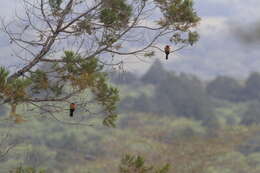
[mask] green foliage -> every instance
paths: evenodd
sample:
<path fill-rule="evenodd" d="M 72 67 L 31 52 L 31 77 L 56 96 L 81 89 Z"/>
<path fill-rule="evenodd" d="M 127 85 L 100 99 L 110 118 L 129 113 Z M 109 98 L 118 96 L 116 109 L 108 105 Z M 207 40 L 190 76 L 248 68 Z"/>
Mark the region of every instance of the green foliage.
<path fill-rule="evenodd" d="M 63 1 L 64 0 L 49 0 L 49 4 L 52 9 L 54 10 L 58 10 L 60 7 Z"/>
<path fill-rule="evenodd" d="M 152 166 L 146 166 L 145 164 L 145 160 L 140 156 L 135 156 L 128 155 L 124 156 L 119 167 L 119 173 L 165 173 L 169 172 L 170 166 L 171 165 L 167 164 L 161 168 L 157 169 L 156 169 Z"/>
<path fill-rule="evenodd" d="M 117 119 L 117 115 L 115 114 L 111 114 L 113 115 L 108 115 L 103 121 L 103 125 L 110 127 L 116 127 L 115 122 Z"/>
<path fill-rule="evenodd" d="M 102 65 L 98 64 L 98 59 L 93 57 L 94 58 L 85 59 L 78 54 L 77 54 L 72 51 L 65 51 L 64 54 L 65 55 L 61 58 L 63 59 L 65 63 L 63 67 L 59 69 L 56 69 L 60 72 L 67 72 L 69 75 L 74 76 L 78 76 L 87 73 L 93 73 L 101 71 L 103 67 Z"/>
<path fill-rule="evenodd" d="M 97 58 L 84 59 L 78 55 L 73 52 L 65 51 L 65 55 L 62 59 L 65 61 L 65 65 L 57 70 L 63 74 L 63 79 L 71 82 L 72 87 L 76 88 L 80 90 L 87 89 L 87 88 L 91 90 L 95 97 L 96 102 L 102 106 L 107 115 L 103 122 L 104 125 L 111 126 L 115 126 L 114 122 L 116 119 L 116 114 L 115 112 L 116 108 L 116 104 L 119 100 L 118 91 L 116 88 L 111 87 L 107 84 L 107 80 L 106 73 L 102 72 L 103 66 L 99 64 Z"/>
<path fill-rule="evenodd" d="M 156 94 L 154 97 L 154 102 L 157 106 L 157 110 L 154 111 L 167 114 L 172 113 L 178 116 L 192 117 L 198 120 L 202 120 L 213 115 L 212 108 L 211 100 L 207 95 L 201 83 L 196 79 L 191 79 L 187 76 L 180 76 L 178 77 L 173 75 L 169 75 L 165 81 L 161 82 L 156 90 Z"/>
<path fill-rule="evenodd" d="M 159 61 L 155 61 L 146 74 L 141 77 L 141 81 L 144 84 L 153 84 L 155 88 L 154 94 L 148 97 L 147 95 L 140 93 L 137 98 L 131 97 L 127 97 L 123 99 L 120 105 L 122 109 L 130 111 L 145 112 L 158 114 L 172 116 L 174 115 L 182 117 L 193 118 L 197 120 L 201 120 L 206 121 L 213 118 L 214 114 L 214 108 L 212 100 L 208 95 L 203 85 L 203 82 L 194 76 L 184 74 L 176 75 L 173 73 L 167 72 Z"/>
<path fill-rule="evenodd" d="M 256 125 L 260 123 L 260 119 L 259 115 L 260 109 L 260 103 L 259 101 L 255 101 L 251 103 L 250 104 L 247 111 L 244 114 L 241 121 L 241 124 L 246 125 Z"/>
<path fill-rule="evenodd" d="M 114 121 L 116 120 L 116 116 L 115 112 L 116 108 L 116 104 L 119 99 L 118 92 L 116 88 L 111 87 L 106 83 L 107 79 L 106 77 L 106 73 L 102 72 L 103 66 L 99 64 L 97 58 L 92 58 L 84 60 L 80 56 L 75 54 L 72 52 L 66 51 L 63 58 L 66 63 L 60 70 L 64 74 L 63 76 L 64 80 L 70 80 L 72 86 L 78 89 L 84 89 L 89 88 L 95 96 L 95 100 L 102 106 L 107 114 L 107 116 L 104 120 L 104 125 L 110 126 L 114 126 Z"/>
<path fill-rule="evenodd" d="M 12 102 L 16 103 L 21 102 L 25 99 L 28 98 L 27 92 L 27 88 L 30 86 L 31 82 L 31 80 L 29 79 L 16 79 L 9 82 L 7 82 L 6 89 L 5 87 L 3 91 L 2 89 L 3 94 L 8 98 L 12 100 Z"/>
<path fill-rule="evenodd" d="M 171 2 L 169 6 L 165 9 L 165 16 L 168 21 L 173 23 L 177 22 L 178 23 L 195 23 L 199 21 L 200 20 L 193 8 L 193 1 L 191 0 L 176 0 L 172 1 L 168 1 Z M 162 0 L 158 0 L 160 1 Z M 185 27 L 184 29 L 186 29 Z"/>
<path fill-rule="evenodd" d="M 43 170 L 39 170 L 38 172 L 35 168 L 31 168 L 29 167 L 27 168 L 19 167 L 15 169 L 10 171 L 9 173 L 47 173 Z"/>
<path fill-rule="evenodd" d="M 32 90 L 36 90 L 34 91 L 39 92 L 39 90 L 44 89 L 42 90 L 46 89 L 45 90 L 49 88 L 49 83 L 47 74 L 43 71 L 38 69 L 39 70 L 36 70 L 33 74 L 32 72 L 31 79 L 33 82 Z"/>
<path fill-rule="evenodd" d="M 27 79 L 20 78 L 7 82 L 8 72 L 1 68 L 0 71 L 0 75 L 1 81 L 0 86 L 2 90 L 0 92 L 2 97 L 11 99 L 12 103 L 21 103 L 25 102 L 29 99 L 33 99 L 35 96 L 43 99 L 49 99 L 51 98 L 56 99 L 56 97 L 66 95 L 67 91 L 64 86 L 67 85 L 75 91 L 79 91 L 81 92 L 86 90 L 91 93 L 96 104 L 102 108 L 102 112 L 100 113 L 105 113 L 103 124 L 107 126 L 115 126 L 114 122 L 115 122 L 117 116 L 116 113 L 116 105 L 119 99 L 119 94 L 117 89 L 107 84 L 107 74 L 103 70 L 103 65 L 100 64 L 97 58 L 93 57 L 88 59 L 85 59 L 79 55 L 71 51 L 65 51 L 62 60 L 65 62 L 62 64 L 54 64 L 50 66 L 46 65 L 44 69 L 39 69 L 31 73 L 31 74 Z M 50 73 L 50 71 L 54 71 L 56 73 Z M 45 94 L 49 97 L 46 98 Z"/>
<path fill-rule="evenodd" d="M 117 16 L 116 12 L 113 11 L 113 9 L 106 9 L 108 8 L 104 9 L 101 11 L 101 15 L 100 17 L 102 22 L 106 25 L 112 25 L 114 21 L 115 22 L 117 20 Z"/>
<path fill-rule="evenodd" d="M 192 45 L 197 41 L 199 37 L 197 32 L 192 32 L 189 28 L 196 26 L 200 19 L 193 8 L 193 0 L 155 0 L 162 12 L 164 16 L 162 20 L 157 23 L 162 26 L 166 26 L 168 25 L 174 29 L 175 31 L 179 31 L 180 32 L 175 32 L 170 39 L 170 41 L 174 41 L 176 44 L 179 43 L 188 43 Z M 183 37 L 183 33 L 185 33 L 188 32 L 187 38 Z"/>
<path fill-rule="evenodd" d="M 45 172 L 67 173 L 76 172 L 105 173 L 116 172 L 123 152 L 131 153 L 142 156 L 145 158 L 142 168 L 149 168 L 154 165 L 153 171 L 147 171 L 147 173 L 152 173 L 158 170 L 162 170 L 164 163 L 172 163 L 170 172 L 178 173 L 189 172 L 203 172 L 199 169 L 212 167 L 220 172 L 230 168 L 238 170 L 231 173 L 239 172 L 242 166 L 246 166 L 248 171 L 255 170 L 253 165 L 257 161 L 251 161 L 250 169 L 247 165 L 247 160 L 234 157 L 222 157 L 226 154 L 230 154 L 233 150 L 240 151 L 241 144 L 237 138 L 243 136 L 239 127 L 235 126 L 232 127 L 232 134 L 228 131 L 221 131 L 212 127 L 212 134 L 208 132 L 206 128 L 202 126 L 200 121 L 194 121 L 193 119 L 161 116 L 163 114 L 131 113 L 118 117 L 122 123 L 117 129 L 99 128 L 91 128 L 83 126 L 78 127 L 72 126 L 67 126 L 46 120 L 39 120 L 32 119 L 29 123 L 25 123 L 18 126 L 13 126 L 12 130 L 13 140 L 25 142 L 25 144 L 18 145 L 1 163 L 1 169 L 8 170 L 14 167 L 19 163 L 28 166 L 47 168 Z M 249 141 L 254 148 L 252 152 L 259 151 L 258 140 Z M 8 131 L 8 126 L 1 126 L 0 133 L 4 135 L 4 131 Z M 234 167 L 228 167 L 226 163 L 231 164 L 234 158 Z M 27 116 L 33 116 L 35 115 L 28 111 Z M 137 167 L 134 165 L 130 165 L 129 170 Z M 248 149 L 250 145 L 245 144 L 245 149 Z M 225 135 L 222 139 L 218 135 Z M 18 112 L 23 114 L 22 109 Z M 245 159 L 248 156 L 243 154 Z M 226 148 L 227 144 L 231 148 Z M 126 164 L 123 168 L 128 168 Z M 252 139 L 256 138 L 253 134 Z M 224 116 L 219 113 L 218 116 Z M 248 129 L 242 126 L 240 128 Z M 33 133 L 29 129 L 33 129 Z M 226 168 L 222 168 L 223 164 Z"/>
<path fill-rule="evenodd" d="M 206 129 L 203 127 L 202 126 L 200 122 L 192 120 L 185 118 L 179 118 L 181 119 L 177 119 L 170 124 L 172 130 L 167 133 L 168 140 L 169 139 L 179 138 L 183 137 L 188 138 L 194 136 L 202 136 L 206 134 Z M 170 134 L 170 138 L 169 136 Z"/>
<path fill-rule="evenodd" d="M 245 86 L 243 94 L 244 96 L 247 100 L 254 99 L 259 99 L 260 101 L 260 96 L 259 92 L 260 86 L 260 73 L 255 72 L 251 74 L 248 78 L 246 82 L 246 86 Z"/>
<path fill-rule="evenodd" d="M 8 78 L 9 73 L 5 68 L 1 67 L 0 68 L 0 90 L 4 90 L 5 87 L 6 89 L 7 80 L 7 76 Z"/>
<path fill-rule="evenodd" d="M 106 27 L 119 28 L 117 29 L 124 27 L 129 21 L 132 12 L 132 8 L 130 5 L 129 6 L 125 0 L 105 0 L 104 3 L 102 11 L 101 9 L 100 17 L 100 21 L 105 24 Z"/>
<path fill-rule="evenodd" d="M 153 51 L 149 51 L 151 52 L 147 52 L 143 55 L 146 57 L 150 57 L 155 56 L 155 52 Z"/>
<path fill-rule="evenodd" d="M 218 77 L 207 85 L 207 90 L 208 94 L 216 98 L 225 100 L 233 102 L 243 102 L 255 100 L 260 100 L 260 96 L 259 92 L 260 86 L 260 74 L 255 72 L 253 72 L 246 80 L 244 85 L 240 84 L 241 83 L 237 80 L 233 78 L 225 76 L 220 76 Z"/>
<path fill-rule="evenodd" d="M 47 63 L 45 64 L 43 64 L 41 68 L 36 70 L 36 71 L 31 73 L 30 79 L 32 82 L 32 83 L 30 87 L 31 93 L 30 91 L 31 96 L 40 96 L 45 94 L 48 93 L 48 95 L 52 97 L 56 97 L 61 96 L 64 92 L 64 82 L 54 77 L 54 75 L 49 73 L 48 70 L 48 69 L 53 70 L 56 68 L 56 65 L 51 65 Z M 59 73 L 55 73 L 56 75 Z"/>
<path fill-rule="evenodd" d="M 188 42 L 191 46 L 192 45 L 198 41 L 199 39 L 199 34 L 195 31 L 193 32 L 189 32 L 188 38 Z"/>
<path fill-rule="evenodd" d="M 31 84 L 31 80 L 30 79 L 26 79 L 20 78 L 22 79 L 16 79 L 11 81 L 7 81 L 7 79 L 9 72 L 3 68 L 1 66 L 0 71 L 0 99 L 4 99 L 8 98 L 8 100 L 10 100 L 14 103 L 23 102 L 21 101 L 25 99 L 28 97 L 27 93 L 27 89 L 30 84 Z"/>
<path fill-rule="evenodd" d="M 177 116 L 191 118 L 198 120 L 202 120 L 205 126 L 213 129 L 222 127 L 226 124 L 233 125 L 237 125 L 241 121 L 243 125 L 247 125 L 258 124 L 259 106 L 259 91 L 260 87 L 259 82 L 259 73 L 252 73 L 245 82 L 245 85 L 240 81 L 231 77 L 224 76 L 220 76 L 209 82 L 202 81 L 191 75 L 184 74 L 176 75 L 165 70 L 159 61 L 155 61 L 148 71 L 140 79 L 136 79 L 134 84 L 129 83 L 128 90 L 124 92 L 123 98 L 120 104 L 120 111 L 123 112 L 127 111 L 134 112 L 139 112 L 152 113 L 169 116 Z M 155 90 L 151 95 L 142 92 L 137 88 L 137 84 L 147 90 L 146 85 L 148 84 L 153 86 Z"/>
<path fill-rule="evenodd" d="M 93 31 L 91 24 L 91 21 L 90 20 L 86 18 L 87 19 L 80 20 L 82 21 L 77 22 L 77 24 L 74 29 L 76 33 L 74 34 L 78 35 L 77 34 L 81 35 L 79 34 L 84 33 L 91 35 Z"/>
<path fill-rule="evenodd" d="M 241 99 L 242 89 L 243 89 L 241 85 L 234 79 L 230 77 L 220 76 L 219 76 L 208 84 L 207 86 L 207 90 L 208 94 L 212 96 L 217 98 L 236 102 L 241 101 Z"/>
<path fill-rule="evenodd" d="M 247 160 L 249 165 L 253 167 L 255 167 L 259 166 L 260 162 L 260 153 L 258 152 L 254 152 L 256 153 L 253 153 L 249 155 L 248 156 Z"/>

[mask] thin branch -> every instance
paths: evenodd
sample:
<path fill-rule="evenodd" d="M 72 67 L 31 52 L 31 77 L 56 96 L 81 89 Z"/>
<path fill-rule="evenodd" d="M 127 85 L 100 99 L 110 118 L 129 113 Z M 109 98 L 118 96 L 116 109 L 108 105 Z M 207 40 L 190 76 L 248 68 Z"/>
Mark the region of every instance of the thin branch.
<path fill-rule="evenodd" d="M 46 112 L 55 120 L 60 123 L 68 125 L 77 125 L 86 126 L 93 127 L 96 125 L 92 124 L 87 124 L 76 122 L 71 122 L 63 121 L 57 118 L 53 113 L 53 112 L 43 108 L 40 106 L 32 102 L 29 103 L 31 104 L 36 107 L 37 107 L 41 110 L 45 111 Z"/>
<path fill-rule="evenodd" d="M 25 73 L 27 72 L 39 62 L 49 51 L 53 45 L 59 33 L 59 31 L 62 26 L 63 20 L 64 22 L 65 17 L 69 12 L 72 6 L 73 2 L 73 0 L 70 0 L 65 9 L 63 10 L 62 15 L 58 21 L 57 27 L 54 33 L 48 37 L 44 44 L 43 48 L 41 50 L 29 64 L 25 66 L 17 72 L 12 75 L 8 77 L 8 81 L 10 81 L 21 76 Z"/>
<path fill-rule="evenodd" d="M 44 4 L 43 0 L 41 0 L 41 12 L 44 19 L 44 20 L 47 24 L 51 30 L 52 33 L 54 33 L 54 30 L 47 17 L 46 16 L 45 12 L 44 11 Z"/>
<path fill-rule="evenodd" d="M 64 31 L 69 27 L 76 22 L 81 18 L 87 15 L 92 11 L 99 7 L 102 3 L 101 1 L 100 3 L 99 3 L 95 6 L 90 9 L 84 13 L 83 13 L 74 19 L 66 25 L 64 27 L 60 28 L 59 32 L 60 31 Z"/>
<path fill-rule="evenodd" d="M 63 97 L 59 98 L 33 98 L 23 100 L 26 102 L 60 102 L 65 101 L 74 96 L 74 95 L 79 93 L 83 91 L 81 89 L 76 91 L 75 91 Z"/>

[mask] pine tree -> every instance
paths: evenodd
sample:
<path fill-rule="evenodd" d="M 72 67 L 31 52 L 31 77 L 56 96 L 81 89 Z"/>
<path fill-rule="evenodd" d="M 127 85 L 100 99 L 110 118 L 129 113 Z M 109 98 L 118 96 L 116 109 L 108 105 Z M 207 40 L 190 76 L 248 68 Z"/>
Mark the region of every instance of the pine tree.
<path fill-rule="evenodd" d="M 110 63 L 106 61 L 114 59 L 114 56 L 139 55 L 146 55 L 149 50 L 159 45 L 161 37 L 168 37 L 170 41 L 182 47 L 193 44 L 198 38 L 198 34 L 192 30 L 198 23 L 200 19 L 194 10 L 192 0 L 128 0 L 38 0 L 31 2 L 24 0 L 25 8 L 25 17 L 20 17 L 11 24 L 3 24 L 2 29 L 9 37 L 10 41 L 15 51 L 13 56 L 20 60 L 24 60 L 23 66 L 13 73 L 8 69 L 0 68 L 0 94 L 1 104 L 8 104 L 11 108 L 10 115 L 16 122 L 24 122 L 23 115 L 18 115 L 17 108 L 21 105 L 26 104 L 31 110 L 35 109 L 47 114 L 56 119 L 56 114 L 65 113 L 69 103 L 73 102 L 77 102 L 79 111 L 92 116 L 102 116 L 104 125 L 111 126 L 115 126 L 114 122 L 116 119 L 116 104 L 119 99 L 118 94 L 118 90 L 107 83 L 107 70 L 116 66 L 122 66 L 122 61 Z M 152 16 L 153 12 L 151 10 L 152 6 L 160 11 L 156 19 Z M 146 20 L 151 20 L 154 24 L 150 26 L 143 25 Z M 49 68 L 42 68 L 47 63 Z M 149 38 L 142 37 L 145 33 Z M 137 37 L 139 43 L 135 41 Z M 133 46 L 139 44 L 140 42 L 140 46 Z M 18 23 L 19 28 L 16 27 Z"/>

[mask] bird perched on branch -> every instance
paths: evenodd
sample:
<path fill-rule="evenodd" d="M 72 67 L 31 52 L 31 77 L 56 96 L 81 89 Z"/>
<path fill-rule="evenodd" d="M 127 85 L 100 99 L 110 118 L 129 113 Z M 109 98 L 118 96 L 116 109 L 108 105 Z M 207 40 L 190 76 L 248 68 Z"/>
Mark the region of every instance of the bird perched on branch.
<path fill-rule="evenodd" d="M 168 56 L 170 53 L 170 46 L 168 45 L 166 45 L 164 49 L 166 56 L 166 60 L 168 60 Z"/>
<path fill-rule="evenodd" d="M 71 103 L 70 106 L 70 117 L 73 117 L 74 112 L 76 109 L 76 104 L 75 103 Z"/>

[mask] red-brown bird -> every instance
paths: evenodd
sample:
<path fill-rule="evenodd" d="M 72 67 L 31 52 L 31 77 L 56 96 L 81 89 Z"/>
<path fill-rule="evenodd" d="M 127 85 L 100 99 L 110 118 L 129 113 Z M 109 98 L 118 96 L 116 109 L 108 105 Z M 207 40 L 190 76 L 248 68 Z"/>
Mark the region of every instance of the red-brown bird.
<path fill-rule="evenodd" d="M 170 46 L 168 45 L 166 45 L 164 49 L 166 56 L 166 60 L 168 60 L 168 56 L 170 53 Z"/>
<path fill-rule="evenodd" d="M 70 106 L 70 117 L 73 117 L 74 112 L 76 109 L 76 104 L 75 103 L 71 103 Z"/>

